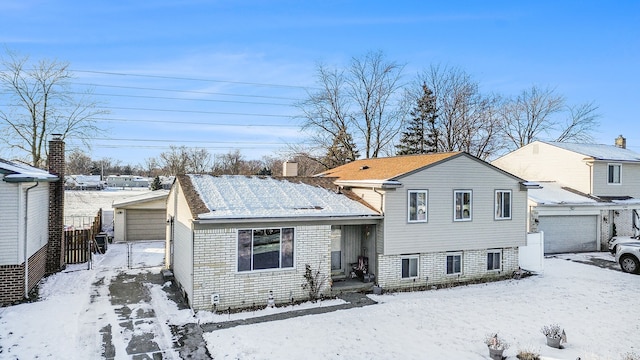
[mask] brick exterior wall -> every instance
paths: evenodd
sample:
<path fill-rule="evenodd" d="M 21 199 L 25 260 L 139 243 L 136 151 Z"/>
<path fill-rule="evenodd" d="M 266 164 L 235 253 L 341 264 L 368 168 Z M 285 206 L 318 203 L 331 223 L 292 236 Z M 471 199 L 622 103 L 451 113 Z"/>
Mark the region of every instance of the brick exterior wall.
<path fill-rule="evenodd" d="M 20 265 L 8 265 L 0 266 L 0 280 L 3 284 L 3 291 L 0 292 L 0 305 L 8 304 L 23 299 L 24 295 L 24 263 Z"/>
<path fill-rule="evenodd" d="M 0 281 L 3 285 L 3 291 L 0 292 L 0 305 L 10 304 L 24 299 L 24 263 L 17 265 L 8 265 L 0 266 Z M 39 282 L 45 274 L 47 249 L 46 245 L 29 258 L 29 277 L 28 290 L 31 291 Z"/>
<path fill-rule="evenodd" d="M 377 280 L 379 286 L 386 290 L 395 290 L 421 288 L 429 287 L 433 285 L 461 283 L 508 275 L 518 269 L 518 248 L 503 248 L 502 255 L 501 270 L 487 271 L 487 249 L 454 252 L 462 255 L 462 274 L 446 275 L 446 257 L 453 252 L 426 253 L 411 255 L 378 255 L 379 266 Z M 402 279 L 402 258 L 418 256 L 418 277 L 414 279 Z"/>
<path fill-rule="evenodd" d="M 46 272 L 49 274 L 57 272 L 65 268 L 65 256 L 63 236 L 64 224 L 64 186 L 65 164 L 65 145 L 59 135 L 54 135 L 53 139 L 49 143 L 49 153 L 48 158 L 49 172 L 59 177 L 58 181 L 49 183 L 50 190 L 49 193 L 50 199 L 49 220 L 48 218 L 49 228 L 48 248 L 47 257 Z"/>
<path fill-rule="evenodd" d="M 214 310 L 211 300 L 211 294 L 219 294 L 219 303 L 215 309 L 220 310 L 247 308 L 254 306 L 266 306 L 271 290 L 276 304 L 289 303 L 293 297 L 294 301 L 308 300 L 308 292 L 303 288 L 305 269 L 305 264 L 309 264 L 315 271 L 319 267 L 327 279 L 322 292 L 326 294 L 330 291 L 330 259 L 331 225 L 294 226 L 294 268 L 239 272 L 237 270 L 237 229 L 233 228 L 196 230 L 194 238 L 193 298 L 189 300 L 194 310 Z M 276 229 L 280 226 L 268 226 Z"/>

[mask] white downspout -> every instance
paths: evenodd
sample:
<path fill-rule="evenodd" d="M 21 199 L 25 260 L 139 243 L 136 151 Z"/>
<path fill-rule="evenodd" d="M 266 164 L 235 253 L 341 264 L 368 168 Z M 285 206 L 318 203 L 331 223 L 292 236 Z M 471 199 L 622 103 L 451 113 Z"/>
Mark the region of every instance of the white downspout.
<path fill-rule="evenodd" d="M 29 270 L 28 255 L 28 239 L 27 235 L 28 229 L 28 208 L 29 190 L 30 190 L 38 186 L 40 184 L 37 182 L 32 186 L 27 188 L 25 192 L 25 205 L 24 228 L 24 251 L 25 265 L 24 278 L 25 276 L 24 283 L 24 298 L 27 299 L 29 298 L 28 294 L 29 290 L 28 283 Z"/>

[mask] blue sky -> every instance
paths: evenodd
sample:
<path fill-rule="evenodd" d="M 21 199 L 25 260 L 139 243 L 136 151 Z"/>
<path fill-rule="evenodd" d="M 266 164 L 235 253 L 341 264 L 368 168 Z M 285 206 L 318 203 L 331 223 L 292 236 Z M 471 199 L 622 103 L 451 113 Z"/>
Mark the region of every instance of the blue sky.
<path fill-rule="evenodd" d="M 109 131 L 95 143 L 89 154 L 94 159 L 110 157 L 135 166 L 167 149 L 168 144 L 207 148 L 213 154 L 238 149 L 250 160 L 277 153 L 285 143 L 304 142 L 291 104 L 305 97 L 305 89 L 314 86 L 314 73 L 317 62 L 344 67 L 352 57 L 379 50 L 390 60 L 405 64 L 405 80 L 410 81 L 414 75 L 435 63 L 462 68 L 481 84 L 482 91 L 511 96 L 532 85 L 553 87 L 573 105 L 593 101 L 599 106 L 600 126 L 594 140 L 610 145 L 619 134 L 626 136 L 629 149 L 640 151 L 640 1 L 247 1 L 243 0 L 227 1 L 43 1 L 0 2 L 0 45 L 35 59 L 55 59 L 69 62 L 76 73 L 76 86 L 92 85 L 96 98 L 112 112 L 101 121 Z"/>

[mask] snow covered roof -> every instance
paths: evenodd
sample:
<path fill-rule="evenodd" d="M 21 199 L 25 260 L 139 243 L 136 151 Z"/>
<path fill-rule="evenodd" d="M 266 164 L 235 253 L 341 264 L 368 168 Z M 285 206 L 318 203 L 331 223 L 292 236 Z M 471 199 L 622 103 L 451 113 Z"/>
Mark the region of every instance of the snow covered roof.
<path fill-rule="evenodd" d="M 570 151 L 585 155 L 593 158 L 597 160 L 606 160 L 625 161 L 640 162 L 640 154 L 628 149 L 618 147 L 613 145 L 595 144 L 570 143 L 560 142 L 545 142 L 545 143 Z"/>
<path fill-rule="evenodd" d="M 307 178 L 308 182 L 303 178 L 279 178 L 255 176 L 235 176 L 187 175 L 186 179 L 181 178 L 182 186 L 190 186 L 184 180 L 189 179 L 200 200 L 204 203 L 204 207 L 196 208 L 195 213 L 199 219 L 285 218 L 318 217 L 324 218 L 331 217 L 375 217 L 380 216 L 377 212 L 343 192 L 338 193 L 320 184 L 324 182 L 326 186 L 331 183 L 321 179 Z"/>
<path fill-rule="evenodd" d="M 599 201 L 584 195 L 581 195 L 576 192 L 569 190 L 556 182 L 539 182 L 540 186 L 539 188 L 531 189 L 528 190 L 528 196 L 530 200 L 534 201 L 540 205 L 543 204 L 549 205 L 550 204 L 595 204 Z"/>
<path fill-rule="evenodd" d="M 168 190 L 157 190 L 134 196 L 123 199 L 119 201 L 113 201 L 113 208 L 123 207 L 128 205 L 137 204 L 153 201 L 161 199 L 167 199 L 169 192 Z"/>
<path fill-rule="evenodd" d="M 44 170 L 24 164 L 8 161 L 9 160 L 0 159 L 0 173 L 4 174 L 4 180 L 8 182 L 44 181 L 54 181 L 58 180 L 58 177 Z"/>

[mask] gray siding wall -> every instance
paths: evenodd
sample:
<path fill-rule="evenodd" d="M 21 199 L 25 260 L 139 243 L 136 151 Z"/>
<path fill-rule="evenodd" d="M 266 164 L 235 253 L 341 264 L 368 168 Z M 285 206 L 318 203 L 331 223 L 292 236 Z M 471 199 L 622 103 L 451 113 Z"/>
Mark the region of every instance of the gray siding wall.
<path fill-rule="evenodd" d="M 525 245 L 526 235 L 527 191 L 521 191 L 517 180 L 487 165 L 465 157 L 459 157 L 401 179 L 403 187 L 393 192 L 388 192 L 385 199 L 384 240 L 383 255 L 391 255 L 511 247 Z M 407 223 L 407 202 L 408 190 L 428 190 L 428 223 Z M 454 190 L 472 190 L 472 221 L 457 222 L 453 221 Z M 512 190 L 512 220 L 494 220 L 495 206 L 495 192 L 497 190 Z"/>
<path fill-rule="evenodd" d="M 635 198 L 640 198 L 640 164 L 615 162 L 615 161 L 608 162 L 601 161 L 594 163 L 593 170 L 593 194 L 597 196 L 631 196 Z M 608 184 L 608 164 L 621 164 L 621 184 Z"/>
<path fill-rule="evenodd" d="M 323 292 L 329 292 L 331 233 L 331 225 L 255 224 L 242 224 L 242 227 L 212 227 L 195 230 L 194 273 L 194 289 L 191 304 L 194 309 L 203 309 L 212 310 L 211 295 L 218 294 L 220 301 L 216 309 L 243 308 L 254 306 L 266 306 L 270 291 L 272 291 L 276 303 L 289 303 L 292 296 L 295 301 L 308 299 L 308 292 L 300 286 L 304 283 L 305 264 L 309 264 L 315 270 L 319 268 L 326 279 Z M 242 272 L 237 271 L 237 229 L 264 228 L 295 227 L 294 267 L 290 269 L 277 269 Z"/>

